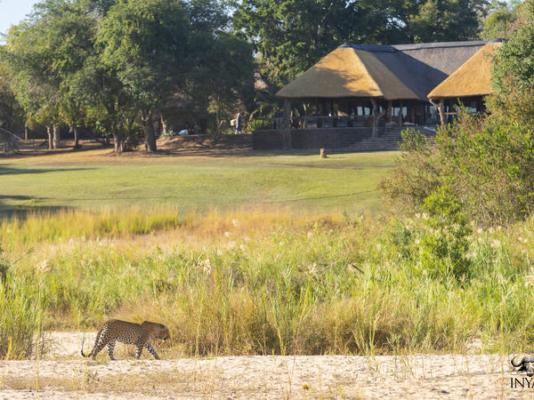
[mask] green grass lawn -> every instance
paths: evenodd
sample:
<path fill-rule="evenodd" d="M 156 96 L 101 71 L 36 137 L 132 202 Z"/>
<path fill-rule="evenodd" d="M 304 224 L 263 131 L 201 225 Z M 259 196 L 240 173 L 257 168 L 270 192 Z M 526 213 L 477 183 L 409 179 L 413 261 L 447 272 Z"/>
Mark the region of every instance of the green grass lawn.
<path fill-rule="evenodd" d="M 398 153 L 388 152 L 348 154 L 336 154 L 321 160 L 318 155 L 265 155 L 250 153 L 246 155 L 220 156 L 163 156 L 153 157 L 131 156 L 115 157 L 108 154 L 109 150 L 96 150 L 86 152 L 18 158 L 8 158 L 0 161 L 0 209 L 4 214 L 19 210 L 53 210 L 59 208 L 94 209 L 104 207 L 116 207 L 133 206 L 150 207 L 164 205 L 174 206 L 185 211 L 253 207 L 277 208 L 282 207 L 299 210 L 344 211 L 376 211 L 380 209 L 382 202 L 377 186 L 390 170 Z"/>

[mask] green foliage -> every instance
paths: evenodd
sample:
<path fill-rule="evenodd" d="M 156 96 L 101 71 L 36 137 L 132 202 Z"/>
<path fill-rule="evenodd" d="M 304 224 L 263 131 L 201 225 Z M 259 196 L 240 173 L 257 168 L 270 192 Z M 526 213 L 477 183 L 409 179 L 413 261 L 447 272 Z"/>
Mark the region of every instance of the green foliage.
<path fill-rule="evenodd" d="M 21 132 L 24 127 L 24 117 L 22 108 L 17 101 L 13 92 L 9 84 L 9 77 L 5 67 L 0 61 L 0 128 L 3 128 L 13 132 Z M 0 46 L 0 60 L 3 59 L 2 50 L 2 46 Z"/>
<path fill-rule="evenodd" d="M 439 185 L 439 171 L 441 167 L 439 161 L 439 155 L 431 140 L 416 129 L 406 129 L 402 131 L 401 155 L 396 165 L 390 176 L 381 183 L 381 188 L 392 198 L 397 200 L 400 206 L 414 209 L 421 205 L 424 201 Z"/>
<path fill-rule="evenodd" d="M 480 29 L 479 24 L 479 13 L 483 11 L 488 2 L 477 0 L 443 1 L 437 0 L 428 0 L 421 2 L 412 2 L 419 5 L 412 8 L 412 14 L 408 18 L 408 23 L 410 27 L 410 33 L 415 41 L 421 42 L 468 40 L 477 38 Z"/>
<path fill-rule="evenodd" d="M 423 270 L 443 277 L 451 274 L 458 279 L 466 279 L 470 273 L 470 261 L 466 258 L 469 247 L 468 236 L 471 232 L 466 219 L 463 214 L 461 205 L 447 187 L 441 187 L 439 191 L 434 192 L 425 199 L 422 209 L 429 212 L 429 217 L 424 224 L 427 229 L 426 234 L 421 238 L 420 251 L 422 253 L 421 262 Z"/>
<path fill-rule="evenodd" d="M 464 115 L 459 122 L 439 129 L 435 145 L 423 139 L 409 139 L 408 143 L 416 142 L 420 144 L 409 146 L 399 162 L 395 172 L 383 185 L 388 194 L 402 203 L 417 208 L 423 206 L 428 198 L 434 194 L 444 191 L 460 204 L 462 211 L 468 218 L 485 225 L 504 224 L 527 217 L 532 211 L 534 204 L 534 147 L 532 131 L 530 127 L 497 118 L 489 118 L 484 121 Z"/>
<path fill-rule="evenodd" d="M 233 25 L 236 31 L 243 35 L 253 43 L 258 53 L 262 76 L 266 77 L 277 86 L 283 85 L 308 68 L 330 51 L 345 42 L 360 43 L 382 43 L 386 44 L 407 42 L 464 40 L 476 38 L 479 30 L 479 14 L 484 14 L 487 2 L 483 0 L 440 1 L 430 0 L 422 1 L 377 0 L 352 1 L 296 1 L 254 0 L 239 2 L 233 18 Z"/>
<path fill-rule="evenodd" d="M 117 71 L 118 76 L 140 110 L 150 110 L 159 106 L 172 87 L 172 75 L 178 73 L 179 62 L 183 58 L 186 44 L 187 21 L 184 10 L 180 2 L 176 1 L 148 0 L 150 1 L 118 1 L 108 12 L 102 22 L 98 32 L 97 43 L 103 46 L 102 61 L 112 68 Z"/>
<path fill-rule="evenodd" d="M 458 202 L 464 215 L 478 223 L 486 225 L 505 224 L 528 217 L 534 208 L 534 131 L 532 127 L 534 112 L 534 1 L 528 0 L 517 8 L 518 19 L 516 28 L 508 40 L 497 51 L 493 74 L 495 95 L 487 101 L 492 115 L 484 119 L 461 113 L 457 122 L 440 128 L 436 137 L 436 145 L 414 133 L 406 134 L 403 155 L 393 176 L 383 185 L 390 196 L 415 208 L 423 206 L 434 196 L 446 193 L 450 201 Z"/>
<path fill-rule="evenodd" d="M 513 29 L 513 26 L 517 18 L 517 7 L 513 8 L 507 3 L 499 2 L 495 5 L 495 9 L 491 11 L 484 21 L 483 29 L 481 33 L 482 38 L 487 39 L 491 39 L 508 38 Z"/>
<path fill-rule="evenodd" d="M 125 1 L 56 0 L 37 3 L 32 17 L 15 26 L 9 33 L 2 58 L 8 68 L 10 89 L 24 110 L 28 125 L 43 125 L 48 127 L 66 125 L 74 131 L 79 127 L 86 126 L 101 134 L 113 136 L 117 153 L 136 144 L 140 129 L 144 131 L 146 148 L 150 151 L 156 151 L 154 123 L 162 118 L 162 111 L 177 114 L 189 110 L 193 125 L 202 120 L 201 131 L 216 130 L 222 119 L 226 119 L 244 102 L 251 97 L 253 65 L 252 49 L 246 42 L 228 32 L 229 19 L 223 2 L 216 0 L 198 0 L 187 2 L 175 0 Z M 215 103 L 216 114 L 209 108 Z M 183 118 L 177 128 L 184 128 Z"/>
<path fill-rule="evenodd" d="M 509 38 L 496 53 L 493 75 L 493 84 L 495 91 L 495 98 L 490 107 L 491 112 L 496 115 L 502 115 L 504 119 L 512 118 L 517 121 L 522 121 L 526 126 L 534 124 L 534 0 L 526 0 L 518 9 L 518 20 L 514 31 Z"/>
<path fill-rule="evenodd" d="M 251 57 L 252 49 L 250 45 L 236 36 L 226 32 L 218 32 L 216 36 L 212 38 L 210 32 L 200 31 L 204 24 L 197 23 L 192 41 L 195 47 L 191 52 L 191 58 L 189 62 L 196 65 L 186 87 L 186 93 L 192 104 L 196 113 L 195 120 L 204 115 L 209 124 L 205 127 L 211 132 L 217 134 L 222 133 L 224 121 L 229 121 L 235 117 L 236 110 L 243 109 L 253 92 L 253 74 L 255 66 Z M 202 102 L 208 102 L 202 108 Z"/>
<path fill-rule="evenodd" d="M 429 195 L 421 208 L 423 212 L 416 214 L 416 220 L 400 221 L 393 224 L 394 229 L 391 230 L 391 242 L 398 250 L 403 259 L 410 261 L 414 266 L 414 272 L 419 276 L 446 281 L 452 279 L 463 282 L 472 277 L 471 262 L 468 257 L 471 229 L 462 213 L 460 204 L 444 189 Z"/>

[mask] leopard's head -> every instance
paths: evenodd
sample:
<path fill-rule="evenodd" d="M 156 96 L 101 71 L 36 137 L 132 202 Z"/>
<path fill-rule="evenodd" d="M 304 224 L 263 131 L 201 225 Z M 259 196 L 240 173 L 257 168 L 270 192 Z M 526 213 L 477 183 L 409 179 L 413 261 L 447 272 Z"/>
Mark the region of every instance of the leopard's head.
<path fill-rule="evenodd" d="M 166 340 L 170 339 L 170 334 L 169 330 L 164 324 L 147 321 L 144 321 L 142 325 L 150 329 L 152 337 L 157 339 Z"/>
<path fill-rule="evenodd" d="M 159 335 L 158 337 L 163 340 L 169 340 L 170 338 L 170 334 L 169 330 L 166 326 L 162 324 L 158 324 L 159 326 Z"/>

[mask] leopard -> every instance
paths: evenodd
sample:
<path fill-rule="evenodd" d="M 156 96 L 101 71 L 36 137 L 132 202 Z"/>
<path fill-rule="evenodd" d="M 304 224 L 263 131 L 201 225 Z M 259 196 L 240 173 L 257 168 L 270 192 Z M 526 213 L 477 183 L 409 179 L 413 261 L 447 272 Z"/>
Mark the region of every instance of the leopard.
<path fill-rule="evenodd" d="M 145 321 L 141 324 L 114 319 L 106 321 L 98 332 L 93 349 L 89 354 L 85 354 L 83 350 L 84 344 L 82 340 L 81 356 L 87 358 L 91 357 L 94 361 L 100 351 L 106 346 L 110 360 L 115 360 L 114 353 L 114 349 L 116 342 L 136 345 L 136 350 L 135 355 L 136 359 L 140 358 L 145 347 L 157 361 L 161 359 L 152 344 L 152 339 L 157 339 L 166 340 L 170 339 L 169 329 L 164 325 L 160 323 Z"/>

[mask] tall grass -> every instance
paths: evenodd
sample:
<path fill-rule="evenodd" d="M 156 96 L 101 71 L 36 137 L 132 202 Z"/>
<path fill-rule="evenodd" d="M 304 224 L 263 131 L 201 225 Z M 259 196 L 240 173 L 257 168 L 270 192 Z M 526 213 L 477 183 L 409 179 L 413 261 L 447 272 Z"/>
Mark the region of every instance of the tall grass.
<path fill-rule="evenodd" d="M 321 216 L 260 212 L 237 212 L 232 214 L 213 214 L 183 218 L 181 223 L 150 235 L 134 236 L 125 228 L 120 235 L 114 226 L 103 233 L 92 221 L 86 227 L 77 213 L 62 216 L 65 225 L 77 223 L 84 237 L 65 240 L 56 235 L 30 237 L 31 229 L 22 220 L 3 224 L 3 232 L 23 232 L 21 238 L 7 237 L 12 249 L 32 246 L 33 252 L 22 258 L 13 270 L 14 283 L 34 294 L 38 284 L 48 328 L 93 328 L 107 317 L 162 321 L 171 327 L 174 344 L 184 354 L 362 354 L 408 351 L 464 351 L 472 340 L 481 338 L 485 350 L 521 349 L 528 347 L 532 325 L 531 305 L 534 300 L 530 273 L 534 239 L 534 219 L 503 230 L 474 230 L 468 239 L 469 276 L 457 276 L 446 266 L 452 261 L 445 256 L 437 262 L 445 266 L 439 273 L 428 273 L 429 256 L 419 244 L 429 234 L 434 242 L 447 239 L 425 224 L 424 218 L 394 220 L 390 222 L 359 216 Z M 47 217 L 40 217 L 39 223 L 46 225 Z M 121 221 L 122 226 L 132 226 L 130 221 Z"/>
<path fill-rule="evenodd" d="M 39 290 L 39 286 L 33 279 L 30 283 L 23 278 L 13 278 L 6 263 L 0 261 L 0 359 L 12 359 L 25 358 L 31 355 L 35 346 L 38 342 L 38 334 L 41 328 L 42 316 L 42 308 L 40 302 Z"/>
<path fill-rule="evenodd" d="M 122 211 L 110 208 L 105 208 L 98 211 L 76 211 L 67 209 L 54 213 L 36 213 L 4 220 L 0 222 L 0 236 L 4 241 L 4 247 L 13 243 L 29 245 L 45 241 L 55 241 L 76 238 L 123 237 L 129 235 L 140 235 L 179 227 L 186 222 L 180 215 L 177 209 L 167 207 L 150 209 L 132 208 Z"/>

